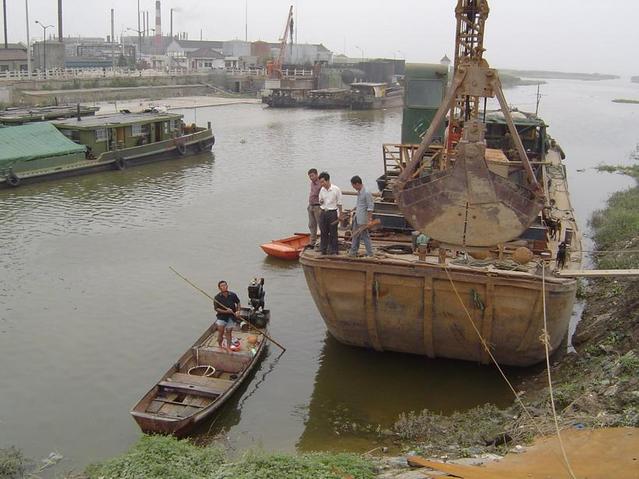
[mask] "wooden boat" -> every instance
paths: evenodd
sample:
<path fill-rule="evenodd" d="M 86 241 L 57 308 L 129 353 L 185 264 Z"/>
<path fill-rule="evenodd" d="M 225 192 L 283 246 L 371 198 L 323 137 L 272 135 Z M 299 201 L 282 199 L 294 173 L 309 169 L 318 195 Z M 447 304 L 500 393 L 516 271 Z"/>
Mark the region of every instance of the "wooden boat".
<path fill-rule="evenodd" d="M 266 343 L 265 337 L 255 331 L 241 332 L 234 332 L 233 337 L 240 339 L 239 350 L 229 352 L 217 346 L 217 328 L 213 324 L 205 332 L 178 360 L 144 396 L 130 412 L 144 433 L 171 434 L 179 437 L 186 435 L 197 424 L 214 414 L 246 379 L 254 369 L 264 354 Z M 248 342 L 249 335 L 257 338 L 256 344 L 252 347 Z"/>
<path fill-rule="evenodd" d="M 188 126 L 183 123 L 182 115 L 155 111 L 136 113 L 123 112 L 111 115 L 83 117 L 30 124 L 0 129 L 0 143 L 3 147 L 0 153 L 0 187 L 15 187 L 26 183 L 116 169 L 123 170 L 131 166 L 153 162 L 178 158 L 210 151 L 215 142 L 210 123 L 206 127 Z"/>
<path fill-rule="evenodd" d="M 294 233 L 293 236 L 273 241 L 260 245 L 260 246 L 265 253 L 271 256 L 286 260 L 294 260 L 298 259 L 300 254 L 309 243 L 310 241 L 310 234 L 306 233 Z"/>

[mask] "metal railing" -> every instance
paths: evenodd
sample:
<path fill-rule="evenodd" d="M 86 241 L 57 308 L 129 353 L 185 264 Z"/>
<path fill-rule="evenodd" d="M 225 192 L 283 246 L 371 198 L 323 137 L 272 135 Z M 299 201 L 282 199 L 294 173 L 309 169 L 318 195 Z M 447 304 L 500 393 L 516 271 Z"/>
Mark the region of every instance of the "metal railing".
<path fill-rule="evenodd" d="M 30 74 L 25 70 L 0 71 L 0 80 L 18 81 L 29 80 L 63 80 L 109 78 L 163 77 L 190 75 L 197 75 L 206 76 L 215 71 L 222 71 L 232 75 L 258 77 L 266 77 L 266 70 L 262 68 L 243 69 L 235 68 L 196 70 L 192 70 L 185 68 L 159 69 L 143 69 L 143 70 L 120 68 L 58 68 L 45 70 L 35 70 Z M 312 70 L 298 69 L 287 69 L 282 71 L 283 78 L 310 78 L 313 74 Z"/>

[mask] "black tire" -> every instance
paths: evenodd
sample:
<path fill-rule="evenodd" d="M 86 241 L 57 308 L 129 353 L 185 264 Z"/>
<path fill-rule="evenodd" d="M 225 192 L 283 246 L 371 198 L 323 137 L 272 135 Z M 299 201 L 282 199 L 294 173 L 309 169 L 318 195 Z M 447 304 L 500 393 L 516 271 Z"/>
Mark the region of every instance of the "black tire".
<path fill-rule="evenodd" d="M 6 179 L 8 185 L 15 187 L 19 186 L 21 181 L 20 178 L 15 175 L 16 174 L 12 172 L 10 173 L 9 173 Z"/>
<path fill-rule="evenodd" d="M 212 136 L 211 139 L 211 147 L 215 145 L 215 136 Z"/>
<path fill-rule="evenodd" d="M 127 165 L 127 163 L 125 159 L 120 157 L 117 157 L 114 163 L 115 168 L 120 171 L 126 169 Z"/>
<path fill-rule="evenodd" d="M 184 156 L 186 153 L 186 144 L 182 142 L 178 142 L 180 143 L 176 143 L 176 149 L 178 153 L 182 156 Z"/>
<path fill-rule="evenodd" d="M 207 150 L 207 146 L 205 141 L 199 141 L 196 145 L 196 147 L 199 152 L 203 152 Z"/>

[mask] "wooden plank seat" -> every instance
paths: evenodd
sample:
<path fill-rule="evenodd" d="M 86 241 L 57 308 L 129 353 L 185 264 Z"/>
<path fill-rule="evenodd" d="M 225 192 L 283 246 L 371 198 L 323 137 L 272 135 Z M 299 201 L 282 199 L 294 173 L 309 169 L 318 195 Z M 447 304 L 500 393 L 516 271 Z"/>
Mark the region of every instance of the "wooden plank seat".
<path fill-rule="evenodd" d="M 187 393 L 189 394 L 215 398 L 224 393 L 229 388 L 233 381 L 221 379 L 195 376 L 191 376 L 187 374 L 179 373 L 174 373 L 173 376 L 165 381 L 161 381 L 158 385 L 162 388 Z"/>
<path fill-rule="evenodd" d="M 176 372 L 171 375 L 170 380 L 179 382 L 187 384 L 196 384 L 206 386 L 213 384 L 217 384 L 221 387 L 229 387 L 234 381 L 212 377 L 200 376 L 183 373 Z"/>

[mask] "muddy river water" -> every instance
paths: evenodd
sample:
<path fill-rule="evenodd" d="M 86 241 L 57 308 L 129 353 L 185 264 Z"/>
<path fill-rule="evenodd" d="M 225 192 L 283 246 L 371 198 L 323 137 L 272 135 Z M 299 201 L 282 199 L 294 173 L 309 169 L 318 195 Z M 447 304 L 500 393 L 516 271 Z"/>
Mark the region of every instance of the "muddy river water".
<path fill-rule="evenodd" d="M 214 319 L 211 304 L 168 270 L 170 265 L 212 293 L 221 278 L 245 301 L 248 281 L 256 275 L 266 278 L 267 304 L 272 312 L 271 334 L 289 349 L 281 358 L 273 346 L 250 383 L 226 405 L 218 417 L 199 431 L 206 438 L 223 433 L 232 448 L 261 447 L 270 450 L 370 450 L 376 443 L 366 434 L 345 431 L 344 425 L 370 423 L 388 427 L 400 413 L 426 408 L 446 413 L 490 402 L 502 406 L 510 404 L 510 393 L 493 368 L 466 363 L 351 349 L 330 339 L 309 294 L 299 265 L 267 259 L 257 245 L 306 228 L 307 168 L 328 169 L 338 186 L 346 187 L 352 174 L 359 174 L 372 190 L 382 169 L 381 143 L 400 141 L 401 110 L 359 112 L 264 109 L 260 104 L 182 110 L 188 122 L 212 122 L 217 138 L 215 154 L 0 191 L 0 448 L 15 445 L 36 460 L 56 451 L 66 456 L 58 471 L 67 471 L 125 451 L 141 434 L 127 411 Z M 623 163 L 639 141 L 639 106 L 610 103 L 613 98 L 639 98 L 639 86 L 623 80 L 604 82 L 551 81 L 542 87 L 541 113 L 566 152 L 573 202 L 584 228 L 588 216 L 614 191 L 632 183 L 627 178 L 592 171 L 598 163 Z M 510 103 L 534 111 L 536 86 L 506 91 Z"/>

